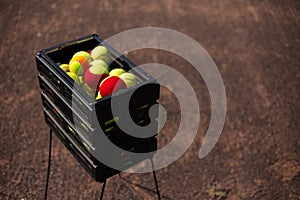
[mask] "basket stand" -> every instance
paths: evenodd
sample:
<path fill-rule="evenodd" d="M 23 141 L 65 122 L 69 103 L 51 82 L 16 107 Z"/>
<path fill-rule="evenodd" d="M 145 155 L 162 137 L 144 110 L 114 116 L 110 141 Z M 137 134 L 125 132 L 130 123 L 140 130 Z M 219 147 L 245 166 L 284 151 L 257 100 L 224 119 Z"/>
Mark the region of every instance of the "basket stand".
<path fill-rule="evenodd" d="M 48 151 L 49 149 L 48 156 L 48 164 L 47 171 L 46 182 L 44 198 L 46 200 L 47 198 L 48 186 L 49 182 L 50 170 L 51 164 L 51 160 L 52 142 L 52 130 L 50 127 L 49 140 L 49 146 Z M 150 158 L 153 175 L 153 178 L 155 183 L 156 191 L 158 199 L 159 200 L 161 200 L 158 184 L 154 167 L 153 159 L 151 158 Z M 106 179 L 105 179 L 102 185 L 101 193 L 100 198 L 100 200 L 104 199 L 103 198 L 104 193 L 106 184 Z"/>

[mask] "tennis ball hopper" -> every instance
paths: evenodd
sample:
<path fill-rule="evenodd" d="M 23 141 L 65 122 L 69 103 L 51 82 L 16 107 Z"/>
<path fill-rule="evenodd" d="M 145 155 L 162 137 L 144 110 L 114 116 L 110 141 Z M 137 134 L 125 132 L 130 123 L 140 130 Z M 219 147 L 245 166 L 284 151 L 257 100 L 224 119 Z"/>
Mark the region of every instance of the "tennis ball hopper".
<path fill-rule="evenodd" d="M 110 50 L 112 62 L 108 65 L 111 70 L 120 68 L 126 71 L 129 71 L 137 77 L 138 82 L 135 86 L 121 90 L 111 95 L 98 99 L 90 95 L 59 66 L 60 64 L 67 63 L 77 51 L 89 51 L 102 44 L 103 40 L 96 34 L 92 34 L 45 49 L 37 53 L 36 57 L 36 61 L 38 72 L 38 76 L 45 119 L 46 122 L 60 140 L 82 166 L 91 176 L 96 181 L 105 183 L 106 179 L 147 159 L 152 159 L 153 155 L 157 149 L 157 131 L 158 125 L 155 119 L 158 115 L 158 110 L 151 111 L 151 119 L 149 113 L 150 108 L 157 108 L 156 104 L 159 97 L 160 86 L 152 76 L 140 69 L 137 69 L 135 65 L 124 56 L 116 56 L 121 54 L 111 47 L 107 45 L 105 46 Z M 101 162 L 97 155 L 103 155 L 103 150 L 101 140 L 104 137 L 124 151 L 116 156 L 122 169 L 115 169 Z M 147 133 L 141 132 L 141 137 L 136 137 L 119 127 L 118 122 L 126 123 L 126 119 L 141 127 L 147 127 Z M 148 153 L 146 157 L 131 158 L 127 156 L 124 160 L 125 152 L 142 153 Z M 125 118 L 124 112 L 130 112 L 130 119 Z M 147 137 L 147 135 L 150 131 L 151 136 Z M 112 105 L 115 109 L 112 112 Z M 106 152 L 109 158 L 109 152 Z M 130 99 L 129 101 L 123 100 Z"/>

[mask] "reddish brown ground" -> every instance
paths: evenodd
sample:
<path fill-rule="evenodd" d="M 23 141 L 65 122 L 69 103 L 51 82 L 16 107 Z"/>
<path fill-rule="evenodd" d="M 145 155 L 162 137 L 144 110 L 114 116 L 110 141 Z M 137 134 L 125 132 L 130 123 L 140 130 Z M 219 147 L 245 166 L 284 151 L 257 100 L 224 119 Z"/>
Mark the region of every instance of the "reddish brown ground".
<path fill-rule="evenodd" d="M 300 97 L 300 5 L 298 1 L 261 0 L 249 1 L 242 0 L 222 1 L 150 1 L 74 1 L 68 0 L 61 2 L 33 0 L 31 1 L 0 1 L 0 46 L 2 81 L 0 85 L 1 102 L 0 107 L 0 199 L 42 199 L 46 175 L 48 139 L 48 128 L 44 121 L 34 56 L 38 50 L 94 32 L 105 38 L 128 29 L 146 26 L 154 26 L 170 28 L 188 35 L 203 45 L 218 65 L 226 87 L 228 108 L 225 127 L 219 141 L 211 153 L 203 159 L 198 158 L 198 151 L 201 145 L 201 140 L 208 126 L 210 114 L 210 101 L 206 86 L 201 77 L 184 69 L 177 57 L 164 52 L 148 50 L 132 52 L 130 59 L 137 63 L 156 62 L 166 64 L 182 71 L 196 89 L 202 111 L 199 132 L 193 144 L 179 160 L 157 173 L 163 199 L 241 199 L 300 199 Z M 59 141 L 56 137 L 53 142 L 53 158 L 49 189 L 49 199 L 98 199 L 101 185 L 93 181 Z M 104 199 L 154 199 L 154 186 L 151 173 L 139 175 L 123 173 L 123 177 L 137 185 L 121 180 L 116 176 L 108 180 Z M 160 134 L 159 145 L 162 146 L 172 139 L 179 116 L 175 113 L 177 102 L 168 91 L 162 90 L 162 100 L 168 108 L 170 123 Z"/>

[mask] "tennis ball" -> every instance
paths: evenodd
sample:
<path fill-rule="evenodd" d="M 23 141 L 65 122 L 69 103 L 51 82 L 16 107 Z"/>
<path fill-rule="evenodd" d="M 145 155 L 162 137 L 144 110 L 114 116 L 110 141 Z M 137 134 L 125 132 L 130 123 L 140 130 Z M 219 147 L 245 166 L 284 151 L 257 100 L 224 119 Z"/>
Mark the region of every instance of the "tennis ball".
<path fill-rule="evenodd" d="M 101 95 L 99 91 L 96 97 L 96 101 L 97 100 L 99 99 L 103 97 Z"/>
<path fill-rule="evenodd" d="M 108 71 L 106 67 L 100 66 L 92 66 L 85 72 L 84 79 L 85 82 L 90 88 L 94 89 L 98 88 L 101 81 L 108 76 Z"/>
<path fill-rule="evenodd" d="M 67 74 L 68 75 L 75 81 L 77 77 L 77 75 L 75 73 L 71 72 L 66 72 Z"/>
<path fill-rule="evenodd" d="M 79 62 L 84 70 L 85 71 L 89 68 L 90 64 L 90 62 L 83 56 L 73 56 L 69 63 L 69 66 L 71 62 L 75 61 Z"/>
<path fill-rule="evenodd" d="M 95 98 L 96 90 L 95 90 L 91 88 L 85 83 L 84 84 L 83 82 L 82 87 L 87 93 L 87 94 L 93 98 Z"/>
<path fill-rule="evenodd" d="M 86 58 L 89 62 L 92 62 L 93 59 L 92 58 L 88 52 L 84 51 L 78 51 L 80 52 L 76 52 L 73 56 L 73 57 L 82 56 Z"/>
<path fill-rule="evenodd" d="M 78 77 L 75 73 L 71 72 L 66 72 L 77 84 L 81 85 L 82 76 L 80 76 Z"/>
<path fill-rule="evenodd" d="M 126 89 L 126 85 L 123 80 L 116 76 L 109 76 L 102 81 L 100 85 L 99 90 L 101 96 L 104 97 L 113 93 L 121 89 Z"/>
<path fill-rule="evenodd" d="M 68 72 L 69 70 L 69 65 L 67 64 L 62 64 L 59 66 L 63 71 Z"/>
<path fill-rule="evenodd" d="M 119 76 L 127 71 L 125 71 L 125 70 L 120 68 L 116 68 L 116 69 L 111 70 L 109 74 L 111 76 Z"/>
<path fill-rule="evenodd" d="M 72 60 L 69 64 L 69 71 L 75 74 L 82 75 L 84 74 L 84 69 L 82 67 L 81 63 L 75 60 L 73 62 Z"/>
<path fill-rule="evenodd" d="M 138 83 L 138 79 L 137 78 L 134 74 L 126 72 L 126 73 L 121 74 L 119 77 L 120 78 L 124 81 L 127 87 L 128 88 L 129 88 L 137 84 Z"/>
<path fill-rule="evenodd" d="M 91 62 L 90 65 L 93 66 L 105 67 L 106 69 L 108 67 L 107 63 L 102 60 L 95 60 Z"/>
<path fill-rule="evenodd" d="M 109 50 L 104 46 L 98 46 L 94 48 L 91 53 L 91 57 L 95 60 L 102 60 L 106 62 L 107 64 L 109 63 L 111 58 L 111 54 Z"/>
<path fill-rule="evenodd" d="M 79 85 L 85 84 L 84 83 L 84 81 L 83 76 L 78 76 L 77 78 Z"/>

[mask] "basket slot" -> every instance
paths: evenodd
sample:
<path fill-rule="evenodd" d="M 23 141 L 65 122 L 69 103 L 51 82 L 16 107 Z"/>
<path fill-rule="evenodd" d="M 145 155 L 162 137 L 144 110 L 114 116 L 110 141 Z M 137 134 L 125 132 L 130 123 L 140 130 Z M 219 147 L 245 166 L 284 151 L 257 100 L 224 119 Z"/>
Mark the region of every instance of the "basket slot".
<path fill-rule="evenodd" d="M 71 122 L 65 117 L 61 110 L 54 105 L 53 102 L 49 101 L 45 95 L 42 99 L 45 105 L 46 105 L 46 109 L 49 110 L 50 110 L 51 113 L 53 113 L 52 110 L 55 110 L 58 115 L 59 115 L 61 119 L 63 119 L 61 124 L 62 124 L 63 127 L 65 127 L 65 129 L 69 130 L 69 128 L 67 128 L 69 125 L 72 129 L 73 130 L 77 130 L 78 133 L 81 133 L 76 135 L 80 136 L 79 137 L 78 140 L 81 141 L 83 140 L 85 142 L 93 149 L 94 149 L 93 144 L 92 145 L 89 141 L 88 143 L 89 135 L 83 134 L 73 126 Z"/>
<path fill-rule="evenodd" d="M 40 80 L 41 89 L 46 93 L 48 97 L 52 99 L 55 104 L 62 110 L 66 110 L 67 114 L 70 119 L 73 119 L 73 114 L 75 114 L 89 129 L 93 130 L 90 123 L 87 120 L 88 116 L 87 116 L 86 112 L 89 113 L 86 109 L 88 109 L 84 106 L 80 106 L 79 108 L 77 103 L 74 103 L 70 105 L 64 97 L 48 82 L 47 81 L 43 76 L 39 76 Z"/>

